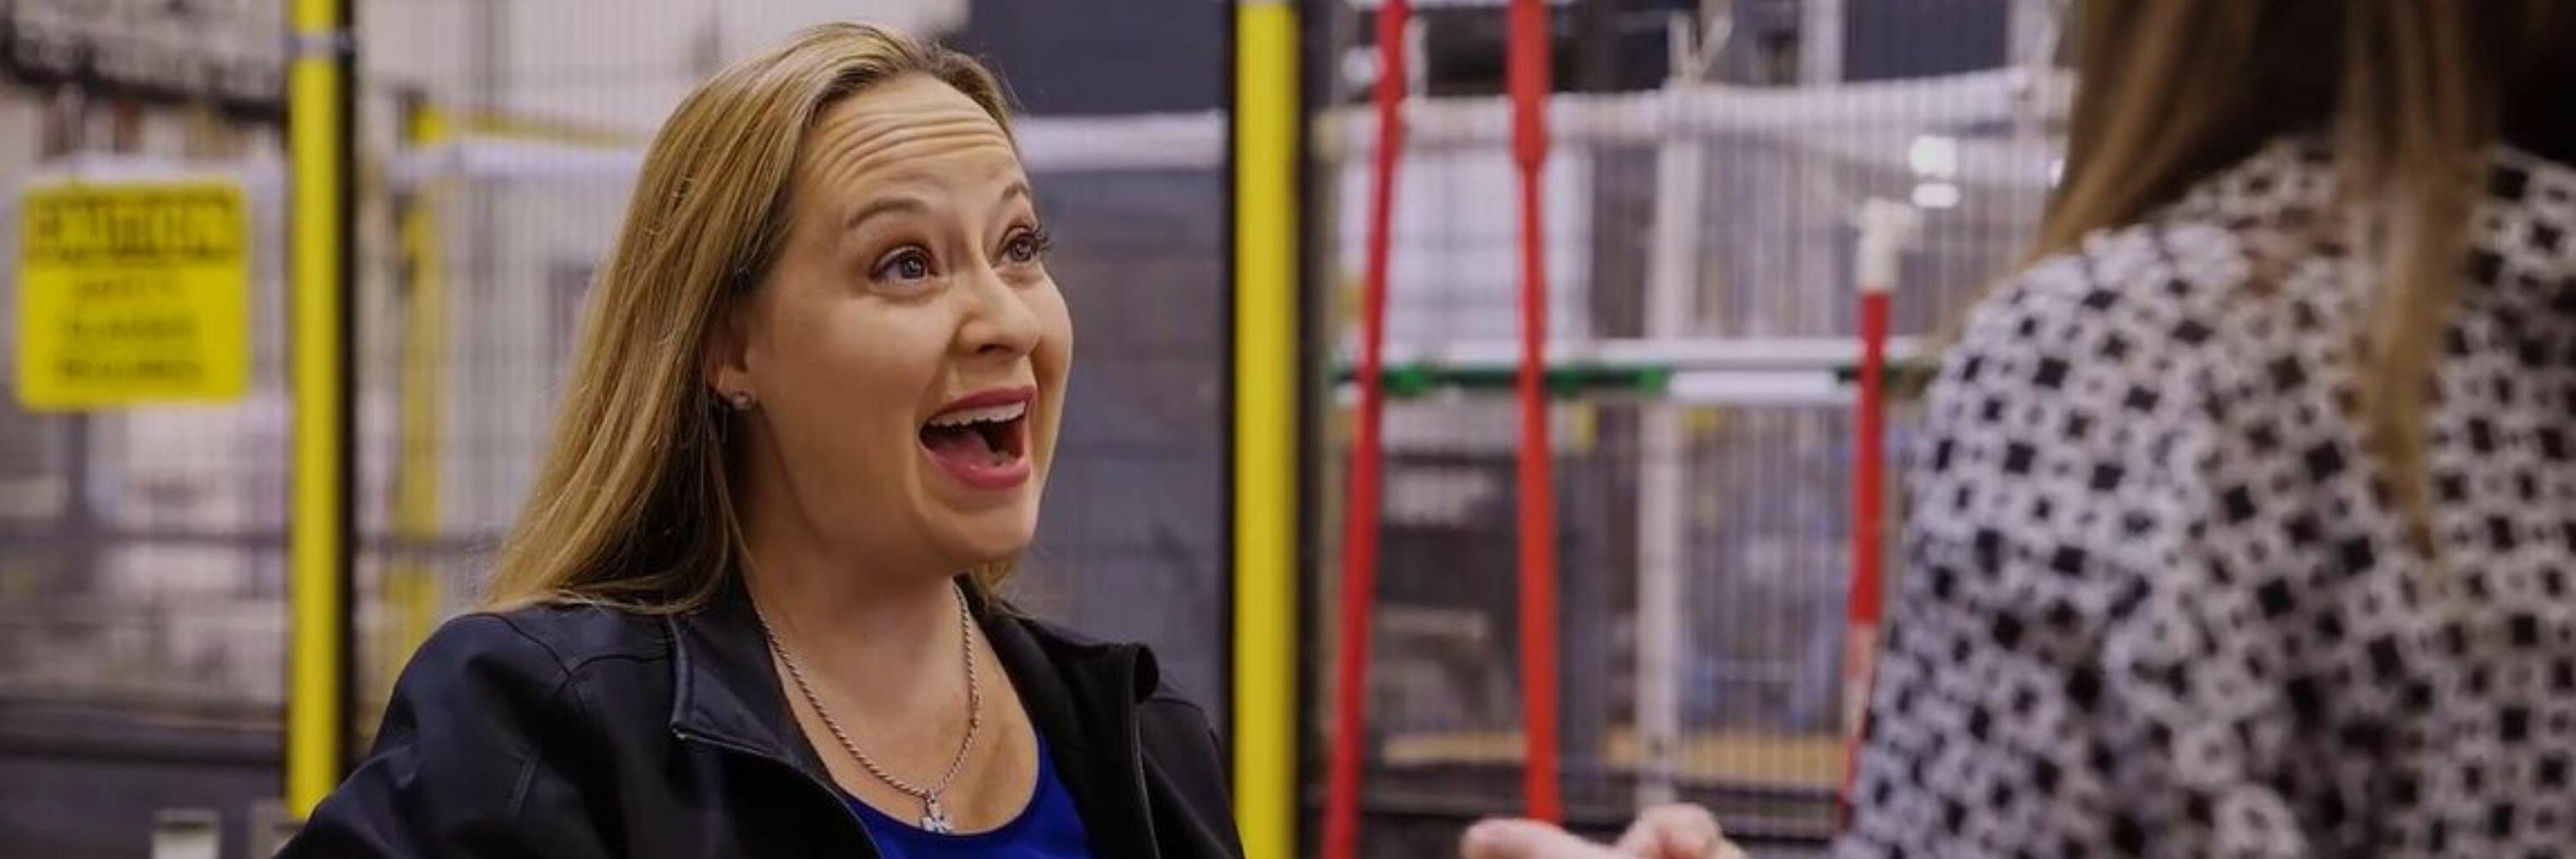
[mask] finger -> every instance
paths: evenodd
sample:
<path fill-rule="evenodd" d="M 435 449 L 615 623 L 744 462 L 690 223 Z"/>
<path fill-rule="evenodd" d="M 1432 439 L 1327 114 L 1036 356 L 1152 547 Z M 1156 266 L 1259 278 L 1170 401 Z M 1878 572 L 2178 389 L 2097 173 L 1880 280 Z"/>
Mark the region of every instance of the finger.
<path fill-rule="evenodd" d="M 1693 805 L 1667 805 L 1651 808 L 1641 814 L 1617 845 L 1619 850 L 1632 855 L 1665 859 L 1705 859 L 1716 855 L 1726 843 L 1713 816 L 1703 808 Z"/>
<path fill-rule="evenodd" d="M 1569 834 L 1554 826 L 1530 820 L 1488 820 L 1472 826 L 1462 837 L 1460 852 L 1463 859 L 1615 859 L 1618 854 Z"/>

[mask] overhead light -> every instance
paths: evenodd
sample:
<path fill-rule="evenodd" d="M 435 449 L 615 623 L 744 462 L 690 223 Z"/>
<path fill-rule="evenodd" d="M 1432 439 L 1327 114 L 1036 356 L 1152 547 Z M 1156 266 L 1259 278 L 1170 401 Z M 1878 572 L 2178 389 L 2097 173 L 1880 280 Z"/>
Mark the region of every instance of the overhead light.
<path fill-rule="evenodd" d="M 1356 91 L 1364 91 L 1374 85 L 1381 72 L 1381 60 L 1375 47 L 1355 47 L 1344 51 L 1341 63 L 1343 79 Z"/>
<path fill-rule="evenodd" d="M 1956 138 L 1939 135 L 1920 135 L 1913 140 L 1909 148 L 1908 157 L 1909 165 L 1918 176 L 1945 180 L 1957 176 L 1959 154 Z"/>
<path fill-rule="evenodd" d="M 1962 191 L 1958 185 L 1946 181 L 1918 183 L 1913 189 L 1910 200 L 1915 207 L 1926 209 L 1949 209 L 1958 206 L 1962 197 Z"/>

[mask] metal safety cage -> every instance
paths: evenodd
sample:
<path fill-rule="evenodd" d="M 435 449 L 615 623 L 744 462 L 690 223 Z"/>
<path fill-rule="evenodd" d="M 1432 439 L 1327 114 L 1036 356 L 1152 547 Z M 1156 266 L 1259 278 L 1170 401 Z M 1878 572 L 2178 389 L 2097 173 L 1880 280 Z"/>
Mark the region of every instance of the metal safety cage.
<path fill-rule="evenodd" d="M 1545 349 L 1556 494 L 1560 689 L 1556 711 L 1568 822 L 1609 827 L 1649 802 L 1688 798 L 1715 807 L 1730 832 L 1765 841 L 1813 842 L 1831 836 L 1864 666 L 1845 660 L 1857 510 L 1875 504 L 1893 534 L 1903 487 L 1854 497 L 1863 319 L 1863 209 L 1902 210 L 1909 231 L 1895 260 L 1886 351 L 1899 383 L 1919 373 L 1948 324 L 2022 253 L 2055 173 L 2060 80 L 2008 67 L 1871 81 L 1757 85 L 1683 75 L 1651 91 L 1556 93 L 1549 103 L 1550 153 L 1543 174 L 1550 341 Z M 1510 108 L 1500 96 L 1422 96 L 1461 84 L 1417 81 L 1404 109 L 1387 294 L 1383 510 L 1365 724 L 1364 855 L 1414 855 L 1444 849 L 1469 820 L 1519 810 L 1523 712 L 1515 628 L 1511 381 L 1517 374 Z M 1318 479 L 1334 488 L 1351 453 L 1350 408 L 1375 122 L 1366 106 L 1330 108 L 1315 121 L 1330 313 L 1342 390 Z M 1725 25 L 1676 15 L 1673 67 L 1734 68 L 1702 44 L 1724 44 Z M 1361 93 L 1376 70 L 1346 24 L 1338 93 Z M 1900 398 L 1884 404 L 1883 451 L 1905 450 L 1912 409 Z M 1416 45 L 1442 43 L 1415 23 Z M 1455 11 L 1427 26 L 1462 26 Z"/>
<path fill-rule="evenodd" d="M 0 769 L 0 801 L 31 810 L 59 803 L 4 837 L 69 848 L 99 837 L 79 831 L 113 817 L 112 810 L 69 800 L 66 785 L 116 792 L 115 809 L 144 815 L 154 808 L 205 803 L 210 794 L 236 797 L 219 806 L 237 821 L 274 798 L 278 749 L 275 732 L 285 700 L 286 617 L 281 611 L 288 559 L 285 428 L 290 410 L 287 373 L 284 182 L 276 160 L 83 156 L 61 161 L 0 187 L 0 259 L 19 259 L 21 183 L 214 181 L 241 187 L 249 215 L 248 384 L 239 399 L 224 402 L 152 404 L 92 411 L 30 413 L 14 394 L 0 401 L 0 647 L 0 747 L 10 751 Z M 17 378 L 18 267 L 0 268 L 2 377 Z"/>

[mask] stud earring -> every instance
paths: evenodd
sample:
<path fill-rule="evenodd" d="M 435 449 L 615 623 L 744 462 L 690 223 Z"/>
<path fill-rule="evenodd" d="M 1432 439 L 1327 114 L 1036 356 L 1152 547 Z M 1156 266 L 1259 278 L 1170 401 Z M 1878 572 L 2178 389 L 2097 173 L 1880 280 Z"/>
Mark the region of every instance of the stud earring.
<path fill-rule="evenodd" d="M 754 398 L 752 394 L 746 391 L 735 391 L 725 395 L 725 399 L 732 409 L 736 411 L 748 411 L 754 403 Z"/>

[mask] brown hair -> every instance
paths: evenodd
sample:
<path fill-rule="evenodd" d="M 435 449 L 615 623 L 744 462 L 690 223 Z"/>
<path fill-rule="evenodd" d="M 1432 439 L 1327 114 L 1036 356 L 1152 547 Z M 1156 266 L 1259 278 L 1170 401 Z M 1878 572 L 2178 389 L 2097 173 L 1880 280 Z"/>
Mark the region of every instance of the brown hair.
<path fill-rule="evenodd" d="M 2077 5 L 2075 57 L 2080 87 L 2071 118 L 2064 182 L 2041 227 L 2037 256 L 2068 251 L 2090 231 L 2135 221 L 2183 195 L 2199 179 L 2251 154 L 2271 137 L 2306 131 L 2328 132 L 2337 164 L 2339 220 L 2371 237 L 2380 276 L 2361 353 L 2368 365 L 2363 415 L 2374 452 L 2388 468 L 2396 504 L 2409 517 L 2417 544 L 2429 547 L 2424 399 L 2464 253 L 2464 232 L 2488 147 L 2507 133 L 2524 132 L 2525 115 L 2576 108 L 2560 90 L 2576 61 L 2576 3 L 2537 0 L 2084 0 Z"/>
<path fill-rule="evenodd" d="M 723 70 L 692 92 L 665 123 L 649 148 L 620 233 L 593 288 L 592 307 L 540 472 L 483 596 L 488 607 L 509 607 L 551 600 L 595 602 L 641 611 L 680 612 L 702 605 L 719 588 L 740 552 L 740 530 L 726 480 L 725 419 L 700 375 L 707 338 L 730 299 L 756 285 L 772 265 L 787 230 L 789 185 L 807 129 L 827 108 L 850 95 L 906 75 L 925 75 L 953 86 L 1008 128 L 1007 102 L 998 81 L 974 60 L 886 28 L 834 23 L 804 30 L 785 43 Z"/>

